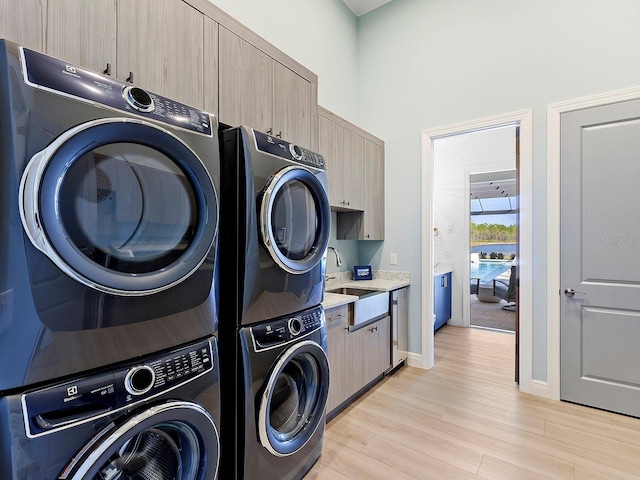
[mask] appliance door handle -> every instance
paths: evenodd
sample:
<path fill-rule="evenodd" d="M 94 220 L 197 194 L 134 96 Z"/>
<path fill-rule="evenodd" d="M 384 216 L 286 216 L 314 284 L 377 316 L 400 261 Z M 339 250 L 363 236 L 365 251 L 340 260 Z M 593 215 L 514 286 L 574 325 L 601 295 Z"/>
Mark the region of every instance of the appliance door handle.
<path fill-rule="evenodd" d="M 44 414 L 35 415 L 35 421 L 40 428 L 50 430 L 62 426 L 78 422 L 92 417 L 101 415 L 108 412 L 112 409 L 103 405 L 90 405 L 72 409 L 64 414 L 59 411 L 54 411 Z"/>

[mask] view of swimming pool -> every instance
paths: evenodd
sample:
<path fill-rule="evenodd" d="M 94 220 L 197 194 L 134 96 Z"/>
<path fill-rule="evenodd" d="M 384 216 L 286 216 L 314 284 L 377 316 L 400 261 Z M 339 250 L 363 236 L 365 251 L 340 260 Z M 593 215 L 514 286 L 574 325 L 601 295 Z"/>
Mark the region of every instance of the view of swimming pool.
<path fill-rule="evenodd" d="M 511 261 L 491 260 L 477 260 L 474 262 L 472 261 L 470 265 L 470 278 L 480 278 L 480 283 L 490 283 L 493 278 L 510 269 L 512 263 Z"/>

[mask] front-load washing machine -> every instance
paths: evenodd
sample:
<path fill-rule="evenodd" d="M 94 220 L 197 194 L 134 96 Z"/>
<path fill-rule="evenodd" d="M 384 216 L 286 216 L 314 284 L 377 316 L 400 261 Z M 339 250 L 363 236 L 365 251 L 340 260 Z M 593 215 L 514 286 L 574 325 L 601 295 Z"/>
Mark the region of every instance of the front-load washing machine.
<path fill-rule="evenodd" d="M 218 427 L 220 412 L 219 372 L 216 336 L 183 347 L 141 358 L 126 364 L 120 364 L 59 383 L 34 388 L 0 398 L 0 477 L 4 480 L 213 480 L 217 478 L 220 450 Z"/>
<path fill-rule="evenodd" d="M 26 389 L 190 343 L 214 334 L 217 328 L 215 264 L 217 246 L 219 163 L 217 120 L 210 114 L 105 76 L 5 41 L 0 41 L 0 288 L 0 398 Z"/>
<path fill-rule="evenodd" d="M 327 357 L 327 332 L 322 306 L 241 329 L 240 336 L 242 358 L 241 385 L 244 391 L 243 414 L 240 418 L 238 427 L 244 434 L 240 436 L 238 449 L 240 453 L 239 478 L 266 480 L 292 480 L 302 478 L 321 455 L 324 443 L 325 411 L 330 375 Z"/>

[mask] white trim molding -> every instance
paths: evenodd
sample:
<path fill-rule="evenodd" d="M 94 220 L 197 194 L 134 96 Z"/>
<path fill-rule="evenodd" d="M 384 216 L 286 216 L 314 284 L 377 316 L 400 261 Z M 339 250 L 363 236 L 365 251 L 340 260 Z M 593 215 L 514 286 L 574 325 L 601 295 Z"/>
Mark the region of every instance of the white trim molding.
<path fill-rule="evenodd" d="M 532 178 L 533 147 L 532 130 L 532 109 L 527 109 L 514 112 L 422 131 L 422 283 L 423 287 L 422 304 L 422 368 L 432 368 L 434 363 L 433 340 L 433 299 L 433 222 L 432 214 L 433 204 L 433 141 L 438 138 L 513 124 L 520 126 L 520 148 L 519 179 L 520 195 L 519 203 L 520 217 L 520 256 L 519 260 L 520 288 L 519 307 L 520 329 L 519 335 L 520 363 L 520 391 L 534 393 L 541 390 L 532 386 L 532 248 L 533 231 L 532 208 L 533 185 Z"/>
<path fill-rule="evenodd" d="M 560 400 L 560 241 L 560 123 L 562 114 L 587 108 L 640 99 L 640 86 L 628 89 L 621 90 L 548 105 L 547 110 L 547 287 L 547 386 L 549 398 Z"/>

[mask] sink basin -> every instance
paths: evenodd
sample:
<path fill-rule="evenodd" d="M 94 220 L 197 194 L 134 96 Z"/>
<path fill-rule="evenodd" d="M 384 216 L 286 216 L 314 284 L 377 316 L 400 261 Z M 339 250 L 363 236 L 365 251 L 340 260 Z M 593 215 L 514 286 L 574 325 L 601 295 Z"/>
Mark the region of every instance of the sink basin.
<path fill-rule="evenodd" d="M 369 295 L 379 293 L 379 292 L 368 290 L 355 288 L 345 287 L 341 287 L 343 288 L 327 289 L 326 292 L 347 295 L 352 295 L 360 297 L 368 296 Z"/>
<path fill-rule="evenodd" d="M 388 315 L 389 309 L 389 292 L 374 291 L 349 287 L 340 287 L 342 288 L 327 289 L 326 292 L 348 295 L 354 295 L 360 298 L 354 304 L 354 313 L 352 325 L 356 326 L 382 317 Z"/>

